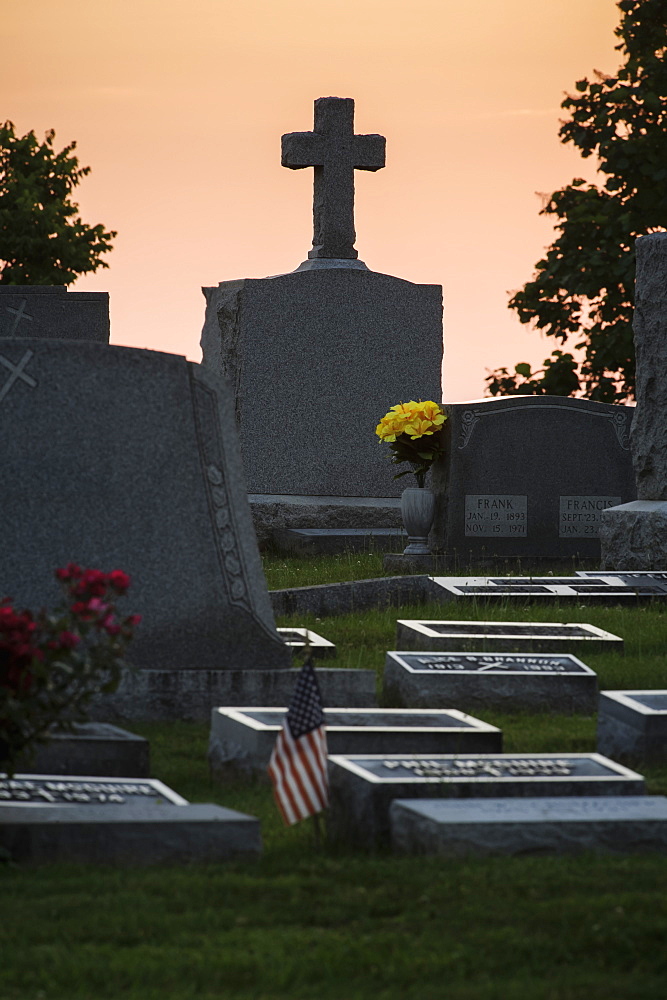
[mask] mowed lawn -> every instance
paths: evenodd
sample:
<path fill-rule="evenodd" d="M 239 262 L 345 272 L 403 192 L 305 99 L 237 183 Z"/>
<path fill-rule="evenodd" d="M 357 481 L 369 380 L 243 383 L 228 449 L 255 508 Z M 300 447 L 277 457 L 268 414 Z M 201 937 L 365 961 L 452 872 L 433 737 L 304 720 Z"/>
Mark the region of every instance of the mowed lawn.
<path fill-rule="evenodd" d="M 526 857 L 459 860 L 342 852 L 317 840 L 313 821 L 284 828 L 265 782 L 211 785 L 206 760 L 208 726 L 182 723 L 129 725 L 150 738 L 153 774 L 193 801 L 214 801 L 260 817 L 265 851 L 260 862 L 129 870 L 54 865 L 35 869 L 0 866 L 0 903 L 4 926 L 0 948 L 0 1000 L 140 1000 L 237 998 L 241 1000 L 372 1000 L 617 1000 L 667 997 L 667 857 L 627 856 Z M 396 617 L 590 622 L 626 638 L 626 655 L 592 653 L 582 658 L 599 674 L 601 688 L 667 687 L 667 606 L 657 604 L 629 607 L 436 605 L 395 608 L 333 618 L 283 618 L 278 624 L 310 626 L 337 644 L 339 656 L 328 665 L 374 668 L 380 680 L 386 650 L 394 648 Z M 506 751 L 565 752 L 595 750 L 595 717 L 481 713 L 482 718 L 502 727 Z M 266 560 L 271 587 L 303 585 L 335 579 L 380 575 L 378 558 L 350 556 L 336 560 Z M 667 794 L 667 766 L 640 767 L 651 793 Z"/>

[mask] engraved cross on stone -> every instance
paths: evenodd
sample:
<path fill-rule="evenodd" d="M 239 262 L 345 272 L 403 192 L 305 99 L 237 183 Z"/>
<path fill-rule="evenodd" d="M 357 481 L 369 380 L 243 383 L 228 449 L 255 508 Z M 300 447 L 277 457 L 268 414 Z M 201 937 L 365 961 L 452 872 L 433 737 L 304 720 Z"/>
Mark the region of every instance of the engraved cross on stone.
<path fill-rule="evenodd" d="M 354 135 L 354 100 L 347 98 L 328 97 L 314 100 L 314 130 L 310 132 L 296 132 L 282 136 L 282 165 L 294 169 L 314 167 L 314 194 L 313 211 L 314 225 L 313 248 L 308 254 L 308 258 L 356 259 L 354 219 L 354 169 L 377 170 L 385 166 L 385 138 L 379 134 Z"/>

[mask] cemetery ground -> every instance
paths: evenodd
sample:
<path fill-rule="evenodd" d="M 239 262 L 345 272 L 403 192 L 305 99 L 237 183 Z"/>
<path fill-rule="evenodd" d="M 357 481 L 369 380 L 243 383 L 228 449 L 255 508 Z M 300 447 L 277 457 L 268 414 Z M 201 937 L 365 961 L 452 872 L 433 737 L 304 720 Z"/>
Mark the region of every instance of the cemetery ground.
<path fill-rule="evenodd" d="M 32 869 L 0 864 L 0 903 L 5 918 L 0 973 L 0 1000 L 176 1000 L 233 998 L 237 1000 L 417 1000 L 606 1000 L 663 999 L 667 994 L 665 856 L 582 855 L 571 857 L 532 856 L 459 860 L 342 851 L 317 839 L 314 820 L 284 828 L 267 783 L 241 780 L 220 787 L 211 784 L 206 761 L 208 725 L 190 723 L 132 724 L 128 728 L 150 739 L 152 774 L 192 801 L 216 802 L 255 815 L 261 819 L 264 853 L 259 862 L 132 869 L 51 865 Z M 565 605 L 465 604 L 405 606 L 327 618 L 303 615 L 280 618 L 276 624 L 309 627 L 336 643 L 338 654 L 327 666 L 374 668 L 380 680 L 386 651 L 395 648 L 396 617 L 588 622 L 625 638 L 625 655 L 591 652 L 583 658 L 598 674 L 601 690 L 666 686 L 667 606 L 654 602 L 630 607 Z M 582 752 L 595 750 L 595 717 L 485 713 L 479 716 L 504 730 L 504 752 Z M 318 559 L 264 558 L 270 589 L 381 575 L 381 556 L 357 553 Z M 667 766 L 640 766 L 649 793 L 667 795 Z"/>

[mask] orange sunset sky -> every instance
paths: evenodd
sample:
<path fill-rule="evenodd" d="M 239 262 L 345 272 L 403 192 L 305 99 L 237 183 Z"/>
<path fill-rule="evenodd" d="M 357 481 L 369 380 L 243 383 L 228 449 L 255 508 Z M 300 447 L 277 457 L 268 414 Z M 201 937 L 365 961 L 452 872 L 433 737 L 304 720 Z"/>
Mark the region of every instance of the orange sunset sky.
<path fill-rule="evenodd" d="M 72 289 L 110 291 L 112 343 L 178 353 L 197 361 L 205 305 L 200 286 L 238 277 L 258 277 L 290 271 L 306 258 L 312 236 L 312 170 L 289 171 L 280 166 L 280 134 L 313 129 L 313 99 L 331 95 L 356 99 L 355 131 L 387 136 L 387 167 L 377 172 L 356 171 L 356 220 L 358 256 L 372 269 L 417 282 L 442 284 L 445 298 L 445 398 L 453 402 L 483 395 L 485 369 L 526 360 L 539 364 L 556 345 L 523 327 L 507 308 L 508 292 L 524 284 L 551 238 L 550 223 L 539 216 L 540 198 L 578 176 L 594 178 L 595 165 L 559 143 L 557 134 L 563 94 L 595 69 L 612 74 L 621 62 L 613 32 L 620 16 L 614 0 L 236 0 L 57 0 L 2 0 L 3 52 L 0 68 L 3 119 L 11 119 L 21 133 L 55 128 L 57 149 L 76 139 L 80 161 L 93 169 L 75 193 L 84 221 L 119 231 L 107 269 L 79 281 Z"/>

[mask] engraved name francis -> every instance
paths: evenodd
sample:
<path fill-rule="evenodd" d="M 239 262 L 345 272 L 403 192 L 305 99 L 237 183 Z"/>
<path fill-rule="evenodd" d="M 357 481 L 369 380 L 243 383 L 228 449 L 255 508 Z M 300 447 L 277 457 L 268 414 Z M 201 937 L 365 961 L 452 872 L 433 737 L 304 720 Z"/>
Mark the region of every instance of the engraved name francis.
<path fill-rule="evenodd" d="M 505 761 L 501 760 L 467 759 L 455 760 L 446 762 L 425 759 L 421 760 L 383 760 L 382 767 L 393 772 L 398 769 L 407 770 L 411 777 L 555 777 L 572 775 L 573 771 L 572 763 L 563 759 L 541 760 L 520 759 Z"/>
<path fill-rule="evenodd" d="M 621 504 L 623 498 L 616 496 L 560 496 L 559 501 L 559 536 L 598 537 L 603 512 L 609 508 Z"/>

